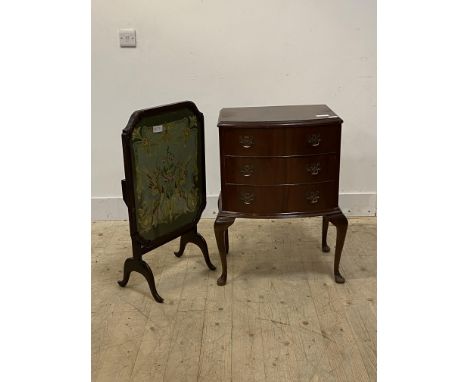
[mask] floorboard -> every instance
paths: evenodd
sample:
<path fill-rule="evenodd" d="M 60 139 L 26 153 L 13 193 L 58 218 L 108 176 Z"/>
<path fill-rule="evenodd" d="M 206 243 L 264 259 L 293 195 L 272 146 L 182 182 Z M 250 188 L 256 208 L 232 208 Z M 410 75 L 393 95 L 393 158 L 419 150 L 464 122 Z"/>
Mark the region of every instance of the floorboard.
<path fill-rule="evenodd" d="M 332 277 L 335 229 L 330 225 L 328 242 L 332 250 L 327 255 L 321 252 L 321 219 L 259 220 L 238 219 L 230 228 L 230 252 L 228 256 L 228 280 L 225 287 L 217 287 L 216 281 L 221 269 L 214 236 L 212 219 L 201 219 L 198 230 L 207 241 L 212 261 L 218 268 L 214 273 L 208 269 L 198 248 L 190 243 L 181 259 L 172 253 L 179 248 L 177 239 L 145 255 L 145 259 L 153 270 L 159 294 L 165 299 L 165 304 L 158 304 L 152 298 L 144 278 L 138 274 L 132 274 L 126 288 L 120 288 L 116 282 L 122 277 L 123 261 L 132 254 L 127 221 L 92 222 L 92 289 L 92 380 L 97 382 L 120 381 L 376 381 L 376 308 L 376 218 L 351 218 L 342 257 L 342 273 L 346 279 L 346 284 L 335 284 Z"/>

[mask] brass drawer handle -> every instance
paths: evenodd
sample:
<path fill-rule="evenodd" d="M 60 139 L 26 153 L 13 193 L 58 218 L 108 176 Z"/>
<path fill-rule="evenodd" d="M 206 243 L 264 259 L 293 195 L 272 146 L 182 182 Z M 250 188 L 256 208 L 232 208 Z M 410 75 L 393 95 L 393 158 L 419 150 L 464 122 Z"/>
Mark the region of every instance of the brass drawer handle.
<path fill-rule="evenodd" d="M 320 145 L 321 138 L 319 133 L 315 133 L 317 134 L 313 134 L 308 137 L 308 143 L 315 147 Z"/>
<path fill-rule="evenodd" d="M 313 191 L 309 192 L 306 198 L 311 204 L 315 204 L 319 202 L 320 194 L 319 196 L 320 192 L 318 191 Z"/>
<path fill-rule="evenodd" d="M 240 196 L 240 199 L 243 203 L 247 205 L 251 204 L 254 200 L 254 194 L 250 192 L 242 192 Z"/>
<path fill-rule="evenodd" d="M 254 166 L 250 164 L 246 164 L 241 168 L 240 172 L 242 176 L 247 177 L 251 176 L 254 172 Z"/>
<path fill-rule="evenodd" d="M 321 169 L 319 161 L 315 163 L 311 164 L 306 168 L 306 171 L 311 173 L 312 176 L 318 175 Z"/>
<path fill-rule="evenodd" d="M 240 136 L 239 141 L 240 144 L 245 148 L 249 148 L 253 146 L 254 144 L 253 136 L 243 135 L 244 136 Z"/>

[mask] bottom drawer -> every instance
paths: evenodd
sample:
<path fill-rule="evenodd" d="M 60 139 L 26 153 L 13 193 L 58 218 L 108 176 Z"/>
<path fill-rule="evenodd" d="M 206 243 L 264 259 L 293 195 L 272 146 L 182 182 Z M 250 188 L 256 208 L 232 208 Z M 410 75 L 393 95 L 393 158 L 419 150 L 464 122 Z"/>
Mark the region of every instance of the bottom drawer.
<path fill-rule="evenodd" d="M 271 186 L 226 185 L 223 187 L 222 200 L 223 210 L 227 211 L 236 212 L 260 214 L 267 214 L 302 212 L 315 212 L 335 208 L 338 204 L 338 193 L 337 182 L 325 182 L 323 183 L 295 185 Z"/>

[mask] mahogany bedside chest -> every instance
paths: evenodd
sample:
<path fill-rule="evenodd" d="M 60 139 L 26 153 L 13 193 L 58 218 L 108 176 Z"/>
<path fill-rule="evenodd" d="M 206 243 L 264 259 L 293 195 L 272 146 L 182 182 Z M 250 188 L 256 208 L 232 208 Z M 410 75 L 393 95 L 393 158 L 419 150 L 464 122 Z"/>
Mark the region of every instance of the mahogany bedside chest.
<path fill-rule="evenodd" d="M 214 226 L 215 234 L 222 265 L 222 274 L 217 281 L 218 285 L 226 285 L 227 267 L 226 256 L 229 251 L 228 227 L 233 224 L 236 218 L 283 218 L 323 216 L 322 233 L 322 249 L 325 253 L 330 251 L 326 241 L 329 222 L 335 225 L 337 229 L 334 269 L 334 276 L 337 283 L 346 282 L 339 271 L 340 260 L 347 230 L 348 222 L 338 205 L 341 132 L 342 119 L 325 105 L 300 105 L 296 106 L 280 106 L 237 108 L 225 108 L 220 111 L 218 122 L 220 150 L 221 192 L 218 203 L 219 211 Z"/>

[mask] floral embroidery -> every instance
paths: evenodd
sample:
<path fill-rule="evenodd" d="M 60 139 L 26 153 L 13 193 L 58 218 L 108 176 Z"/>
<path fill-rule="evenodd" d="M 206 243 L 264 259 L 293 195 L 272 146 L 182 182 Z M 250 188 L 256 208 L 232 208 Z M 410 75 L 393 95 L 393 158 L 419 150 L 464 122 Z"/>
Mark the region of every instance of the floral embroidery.
<path fill-rule="evenodd" d="M 133 152 L 135 197 L 137 228 L 140 235 L 145 239 L 152 240 L 194 220 L 202 202 L 198 173 L 199 165 L 198 141 L 199 137 L 198 121 L 195 115 L 191 114 L 176 120 L 172 120 L 162 124 L 164 130 L 160 133 L 154 133 L 152 125 L 144 121 L 138 126 L 134 128 L 131 139 Z"/>

